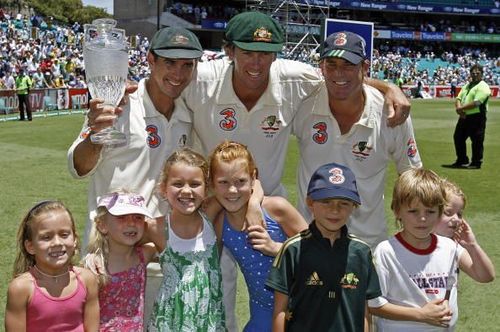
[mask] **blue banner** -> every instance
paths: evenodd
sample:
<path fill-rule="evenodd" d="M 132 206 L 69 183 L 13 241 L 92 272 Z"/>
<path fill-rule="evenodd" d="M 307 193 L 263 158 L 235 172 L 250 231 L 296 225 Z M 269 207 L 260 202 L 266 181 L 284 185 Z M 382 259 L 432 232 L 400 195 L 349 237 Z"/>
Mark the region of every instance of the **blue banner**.
<path fill-rule="evenodd" d="M 500 8 L 495 7 L 494 1 L 491 1 L 491 6 L 484 6 L 484 5 L 473 7 L 459 4 L 450 6 L 442 5 L 437 5 L 432 3 L 428 4 L 424 3 L 420 4 L 410 3 L 406 3 L 402 0 L 394 3 L 370 1 L 324 0 L 299 0 L 298 2 L 309 5 L 322 6 L 328 6 L 336 8 L 373 10 L 406 12 L 435 13 L 444 13 L 470 15 L 500 15 Z"/>
<path fill-rule="evenodd" d="M 228 22 L 222 19 L 216 20 L 218 19 L 203 19 L 201 23 L 201 27 L 204 29 L 210 29 L 221 30 L 225 30 L 226 27 Z"/>

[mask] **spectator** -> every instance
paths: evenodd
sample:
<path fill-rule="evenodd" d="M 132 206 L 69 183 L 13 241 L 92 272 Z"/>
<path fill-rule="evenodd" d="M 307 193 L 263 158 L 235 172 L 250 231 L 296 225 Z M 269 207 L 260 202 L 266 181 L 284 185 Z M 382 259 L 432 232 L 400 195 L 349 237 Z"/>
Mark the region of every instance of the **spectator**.
<path fill-rule="evenodd" d="M 38 67 L 32 77 L 33 85 L 33 87 L 39 89 L 43 88 L 47 88 L 49 87 L 46 83 L 44 77 L 44 76 L 40 67 Z"/>
<path fill-rule="evenodd" d="M 13 76 L 12 72 L 8 71 L 6 75 L 5 82 L 6 89 L 13 90 L 16 88 L 16 85 L 14 76 Z"/>
<path fill-rule="evenodd" d="M 29 76 L 25 74 L 25 70 L 20 68 L 18 76 L 15 81 L 16 90 L 19 102 L 20 121 L 25 121 L 25 109 L 28 121 L 32 121 L 32 115 L 31 108 L 29 104 L 29 89 L 31 88 L 32 82 Z"/>

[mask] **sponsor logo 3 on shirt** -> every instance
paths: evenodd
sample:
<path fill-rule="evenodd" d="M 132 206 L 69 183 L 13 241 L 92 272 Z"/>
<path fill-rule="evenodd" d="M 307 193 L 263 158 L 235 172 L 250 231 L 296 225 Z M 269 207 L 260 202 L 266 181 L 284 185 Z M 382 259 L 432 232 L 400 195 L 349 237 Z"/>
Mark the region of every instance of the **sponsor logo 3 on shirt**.
<path fill-rule="evenodd" d="M 145 129 L 148 135 L 146 139 L 147 140 L 147 144 L 150 148 L 154 148 L 158 147 L 161 143 L 161 138 L 158 133 L 158 127 L 154 125 L 148 125 Z"/>
<path fill-rule="evenodd" d="M 348 273 L 344 275 L 340 281 L 340 284 L 342 288 L 349 289 L 356 289 L 359 282 L 359 280 L 356 276 L 355 273 Z"/>
<path fill-rule="evenodd" d="M 319 122 L 315 124 L 314 123 L 313 128 L 315 131 L 312 137 L 313 141 L 318 144 L 323 144 L 327 142 L 328 141 L 327 124 L 324 122 Z"/>
<path fill-rule="evenodd" d="M 219 122 L 219 126 L 222 130 L 226 131 L 230 131 L 234 130 L 237 126 L 237 120 L 235 116 L 236 114 L 235 110 L 232 108 L 226 108 L 219 112 L 219 115 L 223 116 L 222 117 L 222 118 Z"/>
<path fill-rule="evenodd" d="M 320 279 L 318 274 L 315 270 L 305 282 L 306 286 L 321 286 L 323 285 L 323 281 L 321 280 Z"/>

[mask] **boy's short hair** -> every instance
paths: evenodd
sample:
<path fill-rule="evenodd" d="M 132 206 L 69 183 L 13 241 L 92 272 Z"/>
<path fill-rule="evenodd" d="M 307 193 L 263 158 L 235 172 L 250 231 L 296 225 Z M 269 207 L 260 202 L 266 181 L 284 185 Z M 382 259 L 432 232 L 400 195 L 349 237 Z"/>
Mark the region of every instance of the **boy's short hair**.
<path fill-rule="evenodd" d="M 431 170 L 420 168 L 413 168 L 402 173 L 396 181 L 393 191 L 393 195 L 392 199 L 391 208 L 394 212 L 398 212 L 403 205 L 409 205 L 413 203 L 417 200 L 427 207 L 438 206 L 440 215 L 442 214 L 446 203 L 446 192 L 444 188 L 442 179 L 437 174 Z"/>
<path fill-rule="evenodd" d="M 330 163 L 322 166 L 317 169 L 312 176 L 308 185 L 307 196 L 314 201 L 333 198 L 344 199 L 349 200 L 359 205 L 361 204 L 360 197 L 357 188 L 355 177 L 353 173 L 348 167 L 335 163 Z"/>

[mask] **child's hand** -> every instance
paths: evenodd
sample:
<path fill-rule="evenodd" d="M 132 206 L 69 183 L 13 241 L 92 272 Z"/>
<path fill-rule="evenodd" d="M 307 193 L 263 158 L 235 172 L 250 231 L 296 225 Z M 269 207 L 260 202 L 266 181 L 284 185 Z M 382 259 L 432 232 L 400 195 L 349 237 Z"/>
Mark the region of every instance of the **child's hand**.
<path fill-rule="evenodd" d="M 475 236 L 469 224 L 463 219 L 459 226 L 458 227 L 453 237 L 454 240 L 464 247 L 465 247 L 477 244 Z"/>
<path fill-rule="evenodd" d="M 105 273 L 105 267 L 104 263 L 100 257 L 94 254 L 88 254 L 83 258 L 82 262 L 83 267 L 90 270 L 93 274 L 97 276 L 101 275 Z"/>
<path fill-rule="evenodd" d="M 431 301 L 426 304 L 421 308 L 423 316 L 423 321 L 431 325 L 443 327 L 448 327 L 452 316 L 452 313 L 449 307 L 448 301 L 443 299 L 436 299 Z"/>
<path fill-rule="evenodd" d="M 254 225 L 247 228 L 249 243 L 255 249 L 260 251 L 264 254 L 268 256 L 276 256 L 281 247 L 281 243 L 277 243 L 271 239 L 267 230 L 263 226 L 259 225 Z"/>

